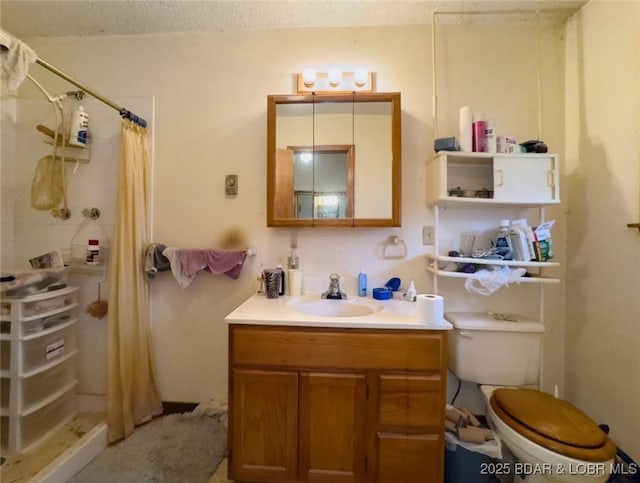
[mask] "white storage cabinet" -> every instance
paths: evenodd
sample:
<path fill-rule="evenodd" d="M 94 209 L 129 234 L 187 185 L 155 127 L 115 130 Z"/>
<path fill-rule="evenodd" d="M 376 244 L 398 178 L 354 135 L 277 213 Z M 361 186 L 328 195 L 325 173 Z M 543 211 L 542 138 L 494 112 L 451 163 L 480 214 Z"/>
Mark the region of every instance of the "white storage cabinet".
<path fill-rule="evenodd" d="M 69 287 L 58 290 L 20 298 L 1 298 L 1 380 L 0 397 L 1 443 L 3 450 L 12 453 L 24 451 L 36 443 L 43 437 L 69 420 L 76 412 L 76 356 L 78 352 L 76 331 L 78 302 L 76 287 Z"/>
<path fill-rule="evenodd" d="M 447 255 L 452 246 L 445 247 L 441 246 L 441 235 L 444 227 L 441 221 L 441 210 L 451 207 L 460 210 L 465 209 L 470 222 L 491 218 L 491 212 L 508 207 L 516 209 L 537 209 L 539 223 L 545 221 L 544 207 L 560 203 L 559 184 L 559 156 L 555 154 L 522 153 L 510 154 L 455 152 L 439 152 L 427 165 L 427 203 L 434 207 L 434 252 L 426 255 L 428 261 L 427 270 L 434 275 L 434 288 L 437 293 L 437 277 L 468 278 L 473 274 L 441 270 L 441 266 L 449 262 L 494 266 L 523 267 L 536 275 L 520 279 L 524 283 L 558 283 L 559 279 L 543 275 L 544 268 L 560 266 L 556 261 L 539 262 L 535 261 L 489 260 L 473 258 L 451 257 Z M 489 198 L 450 196 L 450 191 L 457 188 L 480 191 L 485 190 L 493 193 Z M 490 224 L 497 229 L 499 218 L 491 220 Z"/>

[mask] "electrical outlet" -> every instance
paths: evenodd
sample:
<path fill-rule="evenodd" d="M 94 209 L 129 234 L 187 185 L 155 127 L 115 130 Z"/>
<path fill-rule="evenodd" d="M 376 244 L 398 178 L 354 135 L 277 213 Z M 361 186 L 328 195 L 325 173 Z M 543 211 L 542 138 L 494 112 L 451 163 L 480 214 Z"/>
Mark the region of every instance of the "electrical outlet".
<path fill-rule="evenodd" d="M 434 226 L 423 226 L 422 237 L 422 241 L 423 245 L 434 245 L 435 243 L 435 239 Z"/>

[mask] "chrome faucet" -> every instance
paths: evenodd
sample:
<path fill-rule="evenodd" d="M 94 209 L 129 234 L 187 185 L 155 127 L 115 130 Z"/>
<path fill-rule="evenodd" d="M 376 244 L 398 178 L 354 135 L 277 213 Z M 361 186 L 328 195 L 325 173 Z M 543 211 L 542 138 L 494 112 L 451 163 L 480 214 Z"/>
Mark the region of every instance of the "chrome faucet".
<path fill-rule="evenodd" d="M 330 284 L 328 290 L 322 293 L 321 298 L 324 299 L 347 299 L 347 294 L 341 291 L 339 283 L 340 279 L 339 274 L 335 273 L 331 273 L 329 279 L 330 277 Z"/>

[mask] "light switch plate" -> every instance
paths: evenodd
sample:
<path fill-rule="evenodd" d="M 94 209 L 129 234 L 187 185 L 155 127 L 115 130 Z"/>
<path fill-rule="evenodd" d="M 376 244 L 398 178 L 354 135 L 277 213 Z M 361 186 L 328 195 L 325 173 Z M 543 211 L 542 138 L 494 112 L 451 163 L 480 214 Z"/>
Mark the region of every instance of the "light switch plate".
<path fill-rule="evenodd" d="M 423 226 L 423 230 L 422 234 L 423 242 L 422 240 L 423 245 L 433 245 L 435 244 L 434 235 L 434 226 Z"/>
<path fill-rule="evenodd" d="M 230 195 L 234 195 L 238 194 L 238 176 L 234 174 L 230 174 L 232 175 L 226 175 L 225 180 L 225 190 L 226 194 Z"/>

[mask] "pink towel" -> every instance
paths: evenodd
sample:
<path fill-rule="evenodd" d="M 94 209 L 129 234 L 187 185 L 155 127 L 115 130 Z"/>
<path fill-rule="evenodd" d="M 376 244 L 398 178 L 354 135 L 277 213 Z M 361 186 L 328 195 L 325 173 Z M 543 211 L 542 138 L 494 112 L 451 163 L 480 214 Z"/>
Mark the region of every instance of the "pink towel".
<path fill-rule="evenodd" d="M 233 279 L 237 279 L 240 275 L 241 270 L 246 257 L 246 250 L 240 250 L 199 249 L 178 249 L 178 257 L 180 262 L 182 274 L 190 278 L 194 277 L 196 273 L 201 270 L 206 270 L 217 275 L 223 273 Z"/>

